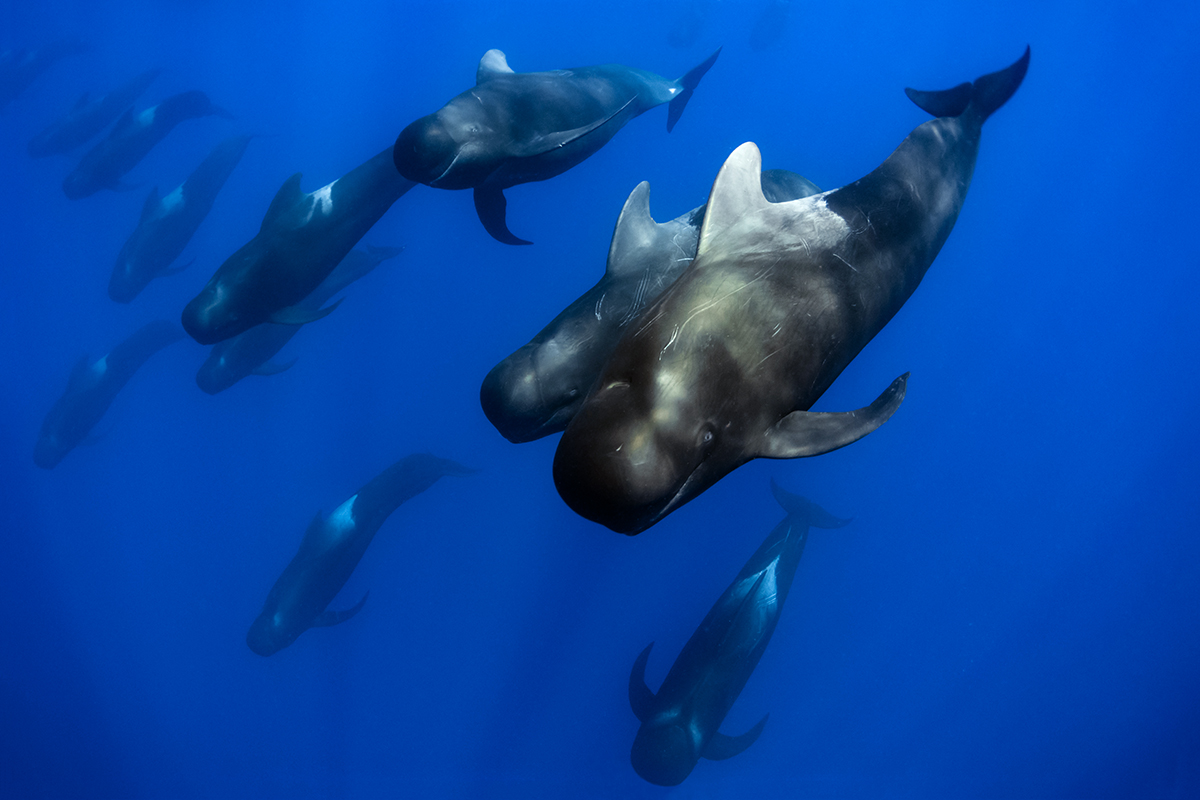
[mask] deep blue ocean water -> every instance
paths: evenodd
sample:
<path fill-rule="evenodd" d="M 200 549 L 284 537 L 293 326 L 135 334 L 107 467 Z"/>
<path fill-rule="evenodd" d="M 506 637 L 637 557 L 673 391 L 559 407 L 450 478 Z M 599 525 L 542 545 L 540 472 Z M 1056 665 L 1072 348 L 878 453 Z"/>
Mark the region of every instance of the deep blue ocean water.
<path fill-rule="evenodd" d="M 0 112 L 0 381 L 0 486 L 0 795 L 7 798 L 538 797 L 1186 798 L 1200 796 L 1200 568 L 1195 300 L 1200 289 L 1195 200 L 1200 13 L 1189 3 L 791 3 L 758 24 L 769 2 L 118 3 L 9 4 L 0 15 L 0 50 L 77 36 L 91 49 L 58 63 Z M 952 235 L 915 295 L 818 402 L 817 410 L 856 409 L 909 369 L 908 398 L 888 424 L 855 445 L 814 459 L 751 462 L 641 536 L 626 538 L 576 516 L 558 498 L 549 471 L 557 437 L 515 446 L 497 435 L 477 403 L 481 378 L 601 276 L 614 221 L 631 188 L 648 179 L 660 222 L 701 204 L 724 158 L 745 140 L 759 144 L 766 166 L 796 170 L 828 190 L 867 174 L 925 117 L 901 89 L 948 87 L 1012 63 L 1028 42 L 1034 54 L 1024 86 L 985 126 L 973 186 Z M 156 355 L 127 386 L 87 444 L 47 472 L 30 459 L 40 425 L 81 354 L 100 355 L 151 318 L 173 319 L 226 257 L 253 236 L 276 189 L 297 170 L 311 192 L 389 146 L 403 127 L 471 85 L 482 52 L 500 47 L 518 72 L 615 62 L 678 77 L 722 44 L 725 49 L 670 136 L 659 108 L 633 121 L 594 157 L 559 178 L 509 189 L 509 226 L 535 246 L 504 247 L 481 230 L 467 193 L 415 187 L 362 240 L 407 249 L 350 289 L 337 313 L 302 330 L 283 355 L 297 366 L 208 397 L 193 382 L 206 350 L 188 340 Z M 760 740 L 731 761 L 704 762 L 674 790 L 645 784 L 628 764 L 636 722 L 625 695 L 630 666 L 646 643 L 656 642 L 647 677 L 655 688 L 698 622 L 782 514 L 767 489 L 770 477 L 854 522 L 842 530 L 814 530 L 775 637 L 723 728 L 737 734 L 771 712 Z M 472 477 L 446 478 L 393 513 L 334 606 L 372 592 L 362 614 L 344 625 L 310 631 L 267 660 L 246 648 L 245 632 L 316 510 L 330 511 L 397 458 L 424 449 L 481 469 Z M 182 122 L 126 179 L 140 188 L 68 202 L 59 185 L 81 153 L 31 161 L 25 143 L 87 90 L 99 93 L 155 65 L 165 71 L 135 107 L 198 88 L 236 116 Z M 259 133 L 184 254 L 185 273 L 156 281 L 127 307 L 106 297 L 107 276 L 151 186 L 174 188 L 221 138 Z"/>

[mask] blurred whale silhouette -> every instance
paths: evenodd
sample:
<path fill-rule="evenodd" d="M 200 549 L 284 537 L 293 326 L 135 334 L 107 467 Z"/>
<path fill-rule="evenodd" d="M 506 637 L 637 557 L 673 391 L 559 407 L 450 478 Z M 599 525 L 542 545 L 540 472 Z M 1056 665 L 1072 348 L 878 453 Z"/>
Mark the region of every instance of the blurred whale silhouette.
<path fill-rule="evenodd" d="M 88 49 L 81 41 L 70 39 L 49 43 L 39 48 L 21 48 L 0 52 L 0 110 L 6 106 L 55 63 L 65 57 L 84 52 Z"/>
<path fill-rule="evenodd" d="M 684 646 L 656 694 L 645 684 L 645 670 L 653 643 L 638 656 L 629 679 L 629 702 L 641 724 L 632 746 L 631 763 L 641 778 L 659 785 L 678 785 L 689 775 L 701 757 L 714 760 L 731 758 L 749 747 L 762 732 L 767 716 L 741 736 L 726 736 L 718 729 L 758 664 L 774 632 L 795 575 L 811 526 L 836 529 L 850 522 L 834 517 L 804 498 L 786 492 L 772 481 L 772 493 L 788 515 L 773 529 L 704 618 L 699 627 Z"/>
<path fill-rule="evenodd" d="M 716 61 L 720 50 L 677 80 L 669 80 L 642 70 L 614 64 L 532 73 L 514 73 L 502 51 L 494 49 L 484 54 L 478 67 L 476 86 L 454 98 L 436 113 L 420 118 L 402 130 L 394 146 L 395 168 L 409 180 L 444 189 L 474 189 L 474 201 L 479 218 L 490 235 L 505 244 L 530 244 L 507 230 L 504 189 L 514 185 L 551 178 L 575 166 L 599 150 L 630 120 L 661 104 L 669 103 L 667 129 L 672 130 L 702 77 Z"/>
<path fill-rule="evenodd" d="M 161 69 L 153 69 L 139 75 L 114 90 L 93 99 L 84 92 L 73 108 L 31 139 L 27 147 L 30 157 L 37 158 L 67 152 L 84 144 L 97 135 L 131 106 L 160 73 Z"/>

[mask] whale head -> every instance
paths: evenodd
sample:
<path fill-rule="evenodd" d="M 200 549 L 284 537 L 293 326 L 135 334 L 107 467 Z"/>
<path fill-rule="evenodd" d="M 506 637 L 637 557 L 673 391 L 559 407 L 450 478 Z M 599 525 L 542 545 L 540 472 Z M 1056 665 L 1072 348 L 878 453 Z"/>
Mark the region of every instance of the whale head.
<path fill-rule="evenodd" d="M 515 443 L 528 442 L 564 429 L 580 407 L 597 370 L 590 365 L 586 350 L 582 351 L 560 335 L 527 344 L 496 365 L 486 376 L 480 390 L 481 406 L 489 420 L 505 438 Z"/>
<path fill-rule="evenodd" d="M 265 609 L 252 624 L 247 634 L 246 641 L 249 648 L 255 653 L 262 656 L 269 656 L 287 647 L 295 641 L 301 631 L 293 630 L 292 626 L 288 626 L 282 614 Z"/>
<path fill-rule="evenodd" d="M 631 751 L 631 764 L 639 776 L 651 783 L 663 786 L 674 786 L 683 782 L 694 768 L 699 758 L 696 740 L 679 722 L 676 717 L 660 721 L 649 721 L 638 730 Z"/>
<path fill-rule="evenodd" d="M 181 321 L 186 332 L 200 344 L 211 345 L 230 338 L 266 320 L 270 313 L 258 307 L 264 299 L 272 299 L 268 289 L 264 288 L 261 281 L 267 251 L 257 237 L 228 258 L 212 277 L 198 295 L 188 302 L 182 313 Z"/>
<path fill-rule="evenodd" d="M 400 174 L 408 180 L 442 189 L 463 189 L 477 187 L 495 168 L 499 160 L 494 152 L 497 140 L 496 134 L 478 115 L 463 111 L 452 103 L 437 113 L 420 118 L 402 129 L 393 148 L 393 161 Z"/>

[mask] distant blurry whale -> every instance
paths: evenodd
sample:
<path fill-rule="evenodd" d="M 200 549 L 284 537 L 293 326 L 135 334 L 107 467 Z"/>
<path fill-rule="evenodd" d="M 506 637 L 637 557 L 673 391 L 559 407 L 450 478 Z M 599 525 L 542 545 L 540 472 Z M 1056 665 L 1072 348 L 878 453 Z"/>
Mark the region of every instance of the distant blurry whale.
<path fill-rule="evenodd" d="M 84 144 L 98 134 L 131 106 L 160 73 L 160 69 L 153 69 L 137 76 L 115 90 L 90 100 L 87 93 L 81 96 L 72 109 L 31 139 L 28 145 L 28 152 L 31 157 L 38 158 L 66 152 Z"/>
<path fill-rule="evenodd" d="M 77 40 L 61 40 L 36 49 L 23 48 L 0 52 L 0 108 L 1 110 L 43 73 L 59 60 L 67 56 L 84 52 L 88 47 Z"/>
<path fill-rule="evenodd" d="M 154 278 L 167 274 L 167 269 L 179 256 L 209 212 L 217 195 L 242 157 L 252 136 L 237 136 L 219 143 L 182 184 L 160 199 L 157 187 L 152 189 L 145 201 L 138 226 L 122 247 L 111 274 L 108 292 L 111 299 L 124 303 L 132 301 Z"/>
<path fill-rule="evenodd" d="M 530 244 L 507 230 L 504 189 L 514 185 L 551 178 L 582 162 L 601 148 L 631 119 L 661 104 L 669 103 L 667 129 L 673 129 L 696 86 L 718 57 L 720 50 L 676 81 L 668 80 L 649 72 L 620 65 L 605 65 L 531 73 L 513 73 L 503 52 L 493 49 L 484 54 L 477 70 L 477 85 L 453 99 L 437 112 L 412 122 L 399 134 L 394 149 L 395 166 L 407 179 L 445 190 L 473 188 L 476 211 L 487 232 L 506 244 Z"/>
<path fill-rule="evenodd" d="M 301 173 L 292 175 L 276 194 L 267 211 L 258 234 L 225 261 L 195 298 L 188 303 L 182 314 L 183 328 L 200 344 L 215 344 L 267 321 L 283 324 L 301 324 L 319 319 L 331 311 L 298 306 L 328 275 L 394 202 L 416 184 L 395 172 L 390 147 L 326 186 L 306 194 L 300 190 Z"/>
<path fill-rule="evenodd" d="M 758 738 L 766 722 L 766 716 L 740 737 L 721 734 L 718 729 L 759 662 L 775 630 L 806 543 L 810 526 L 838 529 L 850 521 L 836 518 L 804 498 L 788 493 L 772 482 L 772 492 L 788 515 L 771 532 L 720 597 L 683 648 L 655 695 L 645 683 L 645 670 L 653 643 L 635 661 L 629 680 L 629 697 L 632 709 L 641 723 L 631 750 L 631 765 L 644 780 L 666 786 L 678 785 L 690 774 L 700 758 L 721 760 L 740 754 Z"/>
<path fill-rule="evenodd" d="M 74 367 L 64 393 L 47 414 L 34 450 L 34 461 L 38 466 L 48 469 L 55 467 L 70 451 L 83 441 L 103 416 L 118 393 L 145 361 L 161 349 L 186 337 L 177 325 L 163 321 L 154 321 L 140 329 L 95 362 L 84 356 Z"/>
<path fill-rule="evenodd" d="M 363 606 L 366 596 L 351 608 L 341 611 L 325 610 L 350 577 L 381 525 L 398 506 L 429 488 L 443 476 L 463 476 L 476 472 L 455 462 L 425 454 L 414 454 L 398 461 L 369 482 L 324 519 L 319 511 L 306 532 L 297 553 L 271 589 L 261 612 L 250 627 L 246 641 L 252 651 L 263 656 L 270 656 L 290 645 L 298 636 L 311 627 L 336 625 L 354 616 Z"/>
<path fill-rule="evenodd" d="M 859 352 L 883 328 L 915 290 L 951 232 L 970 186 L 984 121 L 1013 95 L 1026 75 L 1029 51 L 1010 67 L 942 92 L 907 92 L 919 107 L 938 117 L 917 127 L 875 171 L 841 188 L 787 203 L 770 204 L 761 192 L 759 149 L 751 142 L 737 148 L 722 167 L 711 190 L 696 257 L 686 272 L 627 328 L 603 372 L 559 442 L 552 471 L 563 500 L 580 515 L 626 534 L 637 534 L 696 497 L 734 469 L 755 458 L 796 458 L 823 454 L 857 441 L 882 425 L 903 401 L 907 375 L 898 378 L 869 406 L 843 414 L 808 411 Z"/>
<path fill-rule="evenodd" d="M 120 179 L 135 166 L 179 123 L 185 120 L 213 115 L 232 118 L 228 112 L 212 104 L 202 91 L 191 91 L 169 97 L 161 103 L 136 114 L 131 111 L 125 113 L 106 137 L 85 154 L 77 167 L 63 181 L 63 191 L 69 199 L 82 199 L 103 189 L 118 190 L 125 188 Z"/>
<path fill-rule="evenodd" d="M 216 344 L 196 375 L 196 384 L 206 393 L 215 394 L 229 388 L 248 375 L 274 375 L 291 367 L 294 361 L 281 365 L 269 364 L 270 359 L 301 329 L 301 325 L 267 323 L 257 326 Z M 399 254 L 404 248 L 368 246 L 364 249 L 353 249 L 314 291 L 297 306 L 303 309 L 318 310 L 327 301 L 350 284 L 371 272 L 378 264 Z"/>
<path fill-rule="evenodd" d="M 671 221 L 656 224 L 649 211 L 649 182 L 640 183 L 631 193 L 617 221 L 609 251 L 606 272 L 598 283 L 564 310 L 532 340 L 495 366 L 484 379 L 480 395 L 482 409 L 499 432 L 512 442 L 526 442 L 564 430 L 573 417 L 615 347 L 625 327 L 683 273 L 694 258 L 705 206 L 699 207 Z M 782 202 L 816 194 L 820 189 L 802 176 L 783 170 L 764 170 L 761 181 L 764 194 L 770 202 Z"/>

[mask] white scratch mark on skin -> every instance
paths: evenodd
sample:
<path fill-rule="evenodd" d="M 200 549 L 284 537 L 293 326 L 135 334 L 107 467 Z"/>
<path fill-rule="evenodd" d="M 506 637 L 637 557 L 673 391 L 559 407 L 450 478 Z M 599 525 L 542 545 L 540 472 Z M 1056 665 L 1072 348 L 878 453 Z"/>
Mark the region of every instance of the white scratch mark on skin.
<path fill-rule="evenodd" d="M 671 347 L 676 340 L 681 330 L 680 326 L 675 326 L 675 327 L 669 340 L 660 351 L 659 360 L 661 360 L 667 349 Z"/>
<path fill-rule="evenodd" d="M 594 312 L 596 320 L 601 322 L 602 316 L 601 312 L 603 303 L 606 297 L 606 293 L 602 294 L 596 304 Z"/>
<path fill-rule="evenodd" d="M 841 261 L 853 271 L 857 274 L 859 272 L 855 267 L 839 255 L 834 252 L 834 257 Z"/>

